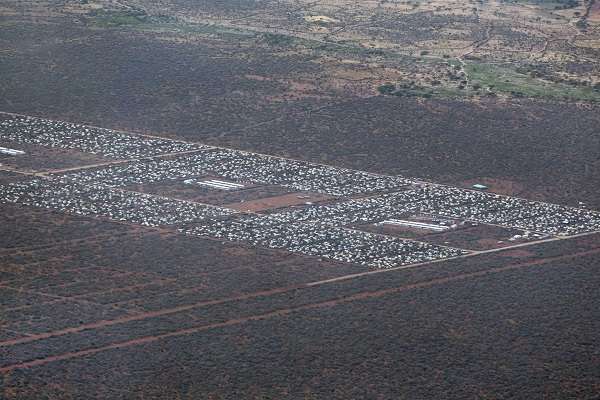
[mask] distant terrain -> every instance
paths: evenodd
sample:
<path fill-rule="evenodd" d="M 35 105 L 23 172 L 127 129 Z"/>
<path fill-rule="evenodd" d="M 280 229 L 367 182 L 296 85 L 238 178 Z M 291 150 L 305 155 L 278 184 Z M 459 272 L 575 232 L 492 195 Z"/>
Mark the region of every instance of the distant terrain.
<path fill-rule="evenodd" d="M 598 106 L 600 75 L 600 36 L 595 3 L 530 1 L 453 3 L 420 2 L 311 3 L 256 1 L 225 2 L 155 1 L 86 1 L 49 2 L 5 1 L 1 10 L 2 53 L 0 110 L 172 136 L 388 173 L 392 172 L 458 184 L 480 179 L 528 197 L 599 207 L 597 192 L 599 163 Z"/>

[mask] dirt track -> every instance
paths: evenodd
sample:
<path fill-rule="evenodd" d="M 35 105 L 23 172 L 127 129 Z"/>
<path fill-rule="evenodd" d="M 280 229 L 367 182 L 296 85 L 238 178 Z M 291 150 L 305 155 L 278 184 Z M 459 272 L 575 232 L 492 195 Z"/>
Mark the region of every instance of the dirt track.
<path fill-rule="evenodd" d="M 490 270 L 459 274 L 454 276 L 439 278 L 417 283 L 374 291 L 365 291 L 348 296 L 304 305 L 290 308 L 285 308 L 266 313 L 239 318 L 217 323 L 202 325 L 170 332 L 164 334 L 147 336 L 94 348 L 54 355 L 38 359 L 10 365 L 0 368 L 0 373 L 6 373 L 14 370 L 39 366 L 58 361 L 87 356 L 101 352 L 149 343 L 172 337 L 192 334 L 212 329 L 255 321 L 284 316 L 292 313 L 316 308 L 331 307 L 351 302 L 364 300 L 415 289 L 422 289 L 468 279 L 474 279 L 484 276 L 528 267 L 541 265 L 556 261 L 567 260 L 594 254 L 600 253 L 600 247 L 571 254 L 512 264 Z M 91 330 L 132 321 L 145 319 L 179 312 L 196 308 L 240 300 L 289 292 L 300 288 L 326 284 L 349 278 L 344 276 L 342 279 L 333 279 L 314 282 L 307 284 L 268 290 L 245 295 L 210 301 L 124 317 L 113 320 L 101 321 L 56 331 L 0 342 L 0 347 L 7 347 L 80 332 L 87 330 Z"/>

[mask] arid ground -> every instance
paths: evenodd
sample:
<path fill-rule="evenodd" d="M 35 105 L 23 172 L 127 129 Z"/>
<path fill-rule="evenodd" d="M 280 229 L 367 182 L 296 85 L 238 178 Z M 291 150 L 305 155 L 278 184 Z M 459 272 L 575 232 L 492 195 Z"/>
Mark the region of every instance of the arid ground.
<path fill-rule="evenodd" d="M 382 235 L 468 250 L 468 255 L 387 270 L 219 238 L 190 236 L 171 226 L 150 226 L 98 216 L 86 216 L 6 201 L 0 204 L 0 399 L 596 399 L 600 390 L 600 232 L 512 241 L 522 230 L 489 224 L 467 225 L 443 233 L 368 224 L 351 227 Z M 247 151 L 467 188 L 478 182 L 493 193 L 599 211 L 600 207 L 600 5 L 597 0 L 362 1 L 186 0 L 0 0 L 0 113 L 14 113 Z M 335 196 L 267 184 L 247 184 L 242 193 L 193 188 L 177 180 L 126 186 L 124 190 L 264 215 L 313 203 L 330 204 Z M 0 135 L 0 146 L 26 152 L 18 156 L 0 154 L 1 187 L 64 172 L 128 162 L 89 152 L 7 140 Z"/>

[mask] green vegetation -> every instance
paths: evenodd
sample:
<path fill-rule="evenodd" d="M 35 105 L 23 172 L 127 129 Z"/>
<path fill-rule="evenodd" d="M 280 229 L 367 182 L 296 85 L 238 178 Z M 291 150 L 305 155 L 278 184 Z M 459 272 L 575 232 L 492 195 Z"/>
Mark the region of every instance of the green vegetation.
<path fill-rule="evenodd" d="M 408 82 L 402 82 L 396 85 L 391 83 L 387 83 L 380 86 L 378 88 L 379 93 L 386 95 L 390 95 L 402 97 L 418 97 L 429 98 L 434 95 L 434 91 L 430 88 L 426 88 L 419 85 L 412 81 Z"/>
<path fill-rule="evenodd" d="M 125 10 L 111 10 L 103 9 L 93 10 L 87 14 L 90 23 L 99 27 L 134 27 L 141 28 L 151 26 L 159 26 L 167 24 L 173 25 L 173 23 L 178 22 L 176 17 L 168 15 L 149 15 L 144 10 L 133 8 Z"/>
<path fill-rule="evenodd" d="M 264 33 L 262 36 L 262 38 L 266 44 L 273 46 L 278 46 L 285 47 L 293 45 L 296 41 L 294 37 L 287 35 L 280 34 Z"/>
<path fill-rule="evenodd" d="M 101 28 L 116 28 L 133 29 L 141 31 L 162 32 L 172 32 L 186 34 L 213 35 L 217 35 L 225 39 L 234 39 L 238 40 L 240 36 L 247 37 L 253 37 L 258 36 L 256 32 L 212 24 L 192 24 L 179 21 L 177 18 L 167 15 L 149 15 L 141 10 L 129 10 L 125 11 L 107 10 L 97 10 L 88 14 L 91 24 Z"/>
<path fill-rule="evenodd" d="M 170 31 L 188 34 L 208 35 L 210 36 L 215 35 L 225 39 L 234 39 L 238 40 L 242 37 L 256 37 L 257 33 L 252 31 L 212 24 L 194 24 L 177 22 L 179 23 L 163 23 L 161 24 L 157 23 L 145 25 L 140 28 L 145 30 L 160 31 Z"/>
<path fill-rule="evenodd" d="M 600 101 L 600 91 L 593 86 L 554 79 L 549 75 L 507 64 L 501 65 L 486 63 L 476 59 L 465 59 L 464 69 L 460 60 L 453 59 L 448 56 L 440 57 L 432 56 L 426 51 L 421 51 L 418 57 L 404 55 L 396 52 L 364 47 L 360 44 L 352 41 L 336 42 L 313 40 L 286 34 L 257 32 L 252 30 L 229 27 L 216 24 L 200 24 L 186 23 L 169 16 L 155 16 L 138 9 L 126 10 L 96 10 L 87 15 L 95 26 L 106 28 L 127 28 L 146 31 L 205 35 L 234 40 L 245 38 L 256 41 L 264 45 L 283 48 L 291 48 L 311 52 L 315 55 L 324 55 L 336 57 L 351 57 L 364 59 L 374 57 L 383 58 L 389 61 L 403 59 L 406 64 L 425 63 L 435 69 L 435 64 L 451 68 L 451 82 L 445 83 L 437 79 L 431 85 L 418 81 L 385 84 L 377 88 L 380 94 L 413 97 L 462 97 L 476 95 L 490 95 L 501 94 L 517 97 L 532 97 L 562 100 L 591 101 L 595 102 Z M 467 77 L 462 75 L 463 70 Z"/>
<path fill-rule="evenodd" d="M 366 48 L 352 42 L 325 42 L 297 37 L 296 36 L 276 33 L 263 33 L 245 29 L 235 28 L 214 24 L 201 24 L 185 23 L 168 16 L 150 16 L 143 11 L 134 9 L 126 11 L 111 11 L 103 10 L 95 11 L 89 14 L 93 23 L 100 27 L 115 27 L 132 28 L 138 30 L 160 32 L 171 31 L 189 34 L 212 35 L 218 35 L 226 39 L 245 37 L 258 38 L 262 43 L 272 46 L 293 48 L 302 47 L 310 51 L 346 56 L 350 55 L 366 57 L 383 56 L 387 55 L 383 50 Z"/>
<path fill-rule="evenodd" d="M 393 84 L 391 83 L 387 83 L 382 85 L 381 85 L 376 89 L 378 90 L 380 94 L 387 95 L 395 94 L 394 93 L 397 87 Z"/>
<path fill-rule="evenodd" d="M 600 92 L 588 86 L 575 87 L 565 83 L 547 81 L 522 73 L 517 72 L 512 66 L 503 66 L 490 64 L 467 62 L 465 66 L 465 70 L 472 86 L 478 85 L 483 88 L 488 88 L 492 92 L 508 94 L 518 97 L 533 97 L 557 99 L 579 100 L 590 101 L 600 101 Z"/>
<path fill-rule="evenodd" d="M 417 81 L 406 81 L 383 84 L 376 88 L 380 94 L 388 96 L 413 97 L 421 97 L 456 98 L 482 95 L 486 96 L 505 95 L 516 97 L 541 98 L 559 100 L 600 102 L 600 85 L 591 85 L 572 80 L 563 80 L 545 75 L 534 69 L 509 65 L 497 65 L 470 61 L 466 61 L 464 71 L 467 74 L 463 77 L 459 76 L 451 77 L 451 82 L 442 82 L 435 80 L 428 84 Z M 446 60 L 455 70 L 463 71 L 458 60 Z"/>
<path fill-rule="evenodd" d="M 124 26 L 139 25 L 148 22 L 149 16 L 142 10 L 133 9 L 129 10 L 110 10 L 101 9 L 90 12 L 89 16 L 91 17 L 93 24 L 104 27 L 113 27 Z"/>
<path fill-rule="evenodd" d="M 502 0 L 502 2 L 507 3 L 519 3 L 535 5 L 541 6 L 557 10 L 574 8 L 580 5 L 580 0 Z"/>

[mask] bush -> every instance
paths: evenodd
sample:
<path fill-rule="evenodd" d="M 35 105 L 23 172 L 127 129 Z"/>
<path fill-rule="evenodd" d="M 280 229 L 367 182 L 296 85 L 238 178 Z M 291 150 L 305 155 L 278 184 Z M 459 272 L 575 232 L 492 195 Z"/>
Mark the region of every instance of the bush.
<path fill-rule="evenodd" d="M 390 83 L 386 83 L 386 84 L 381 85 L 376 89 L 378 90 L 380 94 L 386 95 L 390 95 L 394 93 L 396 89 L 396 87 L 394 84 Z"/>

